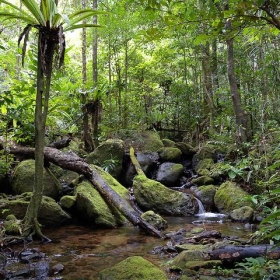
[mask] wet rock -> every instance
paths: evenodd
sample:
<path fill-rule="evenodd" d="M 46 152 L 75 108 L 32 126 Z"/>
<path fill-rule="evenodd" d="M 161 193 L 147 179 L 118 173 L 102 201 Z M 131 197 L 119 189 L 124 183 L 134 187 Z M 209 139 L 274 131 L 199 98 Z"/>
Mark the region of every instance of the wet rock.
<path fill-rule="evenodd" d="M 20 194 L 33 191 L 34 182 L 35 168 L 35 161 L 32 159 L 28 160 L 26 160 L 19 163 L 15 169 L 14 173 L 13 174 L 11 182 L 12 192 L 15 194 Z M 55 182 L 54 177 L 53 179 L 45 169 L 44 170 L 44 180 L 43 195 L 51 197 L 55 199 L 57 198 L 59 194 L 62 190 L 61 186 L 57 186 Z"/>
<path fill-rule="evenodd" d="M 58 265 L 57 263 L 54 267 L 53 265 L 52 272 L 54 275 L 55 275 L 63 271 L 64 269 L 64 265 L 60 263 Z"/>
<path fill-rule="evenodd" d="M 159 149 L 158 153 L 159 153 L 160 160 L 163 162 L 179 162 L 181 158 L 182 154 L 182 152 L 177 148 L 168 147 L 164 147 L 160 149 Z"/>
<path fill-rule="evenodd" d="M 148 211 L 144 213 L 141 216 L 143 219 L 154 227 L 159 230 L 163 230 L 167 228 L 167 221 L 163 219 L 160 215 L 157 214 L 152 211 Z"/>
<path fill-rule="evenodd" d="M 45 261 L 40 261 L 36 263 L 34 269 L 35 279 L 38 280 L 42 280 L 47 279 L 48 275 L 49 277 L 50 268 L 49 263 Z"/>
<path fill-rule="evenodd" d="M 124 143 L 122 140 L 118 139 L 109 139 L 99 145 L 92 153 L 90 153 L 86 159 L 87 164 L 94 164 L 98 166 L 102 167 L 115 178 L 119 178 L 121 174 L 122 170 L 122 166 L 123 160 L 125 153 Z"/>
<path fill-rule="evenodd" d="M 182 142 L 177 142 L 176 144 L 175 142 L 175 147 L 177 147 L 181 151 L 184 156 L 190 157 L 192 156 L 196 153 L 196 149 L 189 144 Z"/>
<path fill-rule="evenodd" d="M 248 206 L 244 206 L 237 209 L 234 209 L 229 215 L 232 220 L 242 222 L 248 222 L 252 220 L 254 214 L 254 210 L 250 207 Z"/>
<path fill-rule="evenodd" d="M 191 182 L 192 184 L 200 186 L 205 185 L 210 185 L 214 183 L 214 182 L 213 178 L 212 178 L 208 176 L 201 176 L 196 178 L 195 178 L 191 180 Z"/>
<path fill-rule="evenodd" d="M 222 213 L 228 214 L 232 211 L 236 209 L 240 208 L 244 206 L 252 206 L 251 202 L 245 199 L 245 197 L 249 195 L 248 193 L 235 183 L 233 182 L 228 181 L 224 183 L 217 189 L 214 199 L 215 207 Z"/>
<path fill-rule="evenodd" d="M 177 191 L 168 188 L 163 185 L 157 181 L 151 180 L 142 175 L 137 175 L 134 179 L 133 184 L 134 194 L 138 205 L 144 209 L 152 210 L 158 213 L 163 214 L 175 215 L 188 216 L 193 215 L 197 210 L 198 206 L 196 200 L 190 195 Z"/>
<path fill-rule="evenodd" d="M 133 256 L 135 257 L 130 257 L 119 263 L 111 268 L 106 269 L 102 270 L 99 274 L 98 280 L 123 280 L 127 279 L 132 280 L 144 280 L 142 279 L 149 280 L 166 280 L 168 279 L 165 273 L 150 262 L 139 256 Z"/>
<path fill-rule="evenodd" d="M 75 195 L 76 199 L 75 206 L 76 212 L 82 219 L 88 223 L 93 224 L 109 227 L 115 227 L 124 223 L 126 220 L 114 207 L 108 206 L 99 193 L 92 185 L 90 182 L 84 181 L 78 185 L 75 189 Z M 91 167 L 97 171 L 101 177 L 105 180 L 107 184 L 121 196 L 125 199 L 129 200 L 129 191 L 125 188 L 115 179 L 108 173 L 107 173 L 101 168 L 97 166 L 91 165 Z"/>
<path fill-rule="evenodd" d="M 200 200 L 206 210 L 207 211 L 212 211 L 210 210 L 214 209 L 214 197 L 216 193 L 216 191 L 218 187 L 214 185 L 201 185 L 203 186 L 196 187 L 192 187 L 191 190 L 195 193 L 196 197 Z"/>
<path fill-rule="evenodd" d="M 175 163 L 169 162 L 165 162 L 160 165 L 158 171 L 157 170 L 156 180 L 166 186 L 175 186 L 178 182 L 184 171 L 184 168 L 182 164 Z"/>
<path fill-rule="evenodd" d="M 61 225 L 66 223 L 70 221 L 71 219 L 70 215 L 61 208 L 53 199 L 49 197 L 43 196 L 41 205 L 39 209 L 39 213 L 38 217 L 40 224 L 46 226 L 53 227 Z M 6 198 L 0 198 L 0 219 L 5 219 L 9 214 L 13 214 L 19 219 L 23 219 L 25 214 L 32 194 L 30 193 L 24 193 L 24 194 L 12 197 Z"/>

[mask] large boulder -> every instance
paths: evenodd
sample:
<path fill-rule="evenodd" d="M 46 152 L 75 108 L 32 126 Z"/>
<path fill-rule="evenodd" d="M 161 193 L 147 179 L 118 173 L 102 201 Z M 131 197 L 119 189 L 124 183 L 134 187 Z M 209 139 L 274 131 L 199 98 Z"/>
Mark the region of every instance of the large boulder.
<path fill-rule="evenodd" d="M 26 160 L 19 163 L 16 167 L 13 174 L 11 181 L 11 185 L 13 194 L 21 194 L 27 192 L 32 192 L 33 190 L 35 171 L 35 161 L 32 159 Z M 45 169 L 43 174 L 44 178 L 43 195 L 51 197 L 57 199 L 62 190 L 61 186 L 56 184 L 55 180 Z"/>
<path fill-rule="evenodd" d="M 120 214 L 118 210 L 113 207 L 107 205 L 97 190 L 93 187 L 91 183 L 87 181 L 83 181 L 76 187 L 74 192 L 75 198 L 75 215 L 79 215 L 84 221 L 93 225 L 98 225 L 113 228 L 124 223 L 126 221 L 124 217 Z M 129 194 L 127 189 L 123 187 L 120 183 L 109 174 L 105 172 L 101 167 L 91 165 L 91 167 L 97 171 L 102 178 L 106 181 L 106 183 L 122 197 L 128 200 Z"/>
<path fill-rule="evenodd" d="M 174 190 L 168 188 L 161 184 L 161 183 L 147 178 L 143 175 L 137 175 L 134 179 L 133 183 L 133 187 L 135 198 L 139 206 L 145 208 L 143 209 L 152 210 L 158 213 L 170 215 L 184 216 L 188 216 L 192 215 L 196 213 L 198 209 L 197 201 L 190 195 Z"/>
<path fill-rule="evenodd" d="M 228 181 L 224 183 L 218 188 L 214 197 L 214 203 L 216 208 L 222 213 L 228 214 L 232 211 L 236 209 L 240 208 L 244 206 L 248 206 L 252 207 L 252 202 L 246 199 L 246 198 L 249 194 L 245 191 L 239 186 L 235 183 L 230 181 Z"/>
<path fill-rule="evenodd" d="M 112 267 L 103 270 L 99 273 L 98 280 L 155 280 L 167 280 L 168 278 L 166 274 L 160 269 L 150 262 L 146 260 L 140 256 L 134 256 L 128 258 Z"/>
<path fill-rule="evenodd" d="M 193 147 L 189 144 L 182 142 L 177 142 L 176 144 L 175 142 L 175 147 L 176 147 L 181 150 L 181 151 L 183 155 L 188 157 L 193 156 L 196 152 L 195 148 Z"/>
<path fill-rule="evenodd" d="M 181 149 L 170 147 L 164 147 L 160 149 L 159 149 L 158 153 L 159 153 L 160 160 L 163 162 L 179 162 L 181 158 L 182 154 L 183 153 L 179 150 Z"/>
<path fill-rule="evenodd" d="M 116 137 L 123 140 L 125 144 L 126 151 L 129 151 L 130 147 L 132 146 L 136 152 L 140 151 L 144 153 L 151 152 L 157 152 L 158 150 L 164 146 L 162 142 L 158 133 L 154 131 L 147 131 L 125 130 L 120 130 L 115 134 L 115 138 Z"/>
<path fill-rule="evenodd" d="M 55 227 L 67 223 L 71 221 L 70 215 L 61 208 L 53 199 L 49 197 L 43 196 L 42 202 L 39 210 L 38 219 L 40 223 L 45 226 L 51 227 Z M 26 193 L 10 198 L 0 198 L 0 219 L 4 219 L 11 214 L 15 215 L 17 219 L 23 219 L 27 209 L 32 193 Z"/>
<path fill-rule="evenodd" d="M 169 162 L 163 162 L 159 167 L 158 172 L 157 170 L 156 180 L 165 185 L 166 186 L 175 186 L 178 182 L 181 176 L 183 175 L 184 169 L 183 165 L 181 164 Z"/>
<path fill-rule="evenodd" d="M 123 160 L 125 153 L 124 143 L 122 140 L 118 139 L 109 139 L 99 145 L 92 153 L 90 153 L 86 159 L 86 162 L 90 164 L 94 164 L 102 167 L 114 177 L 119 178 L 121 174 L 122 170 L 122 166 Z"/>
<path fill-rule="evenodd" d="M 195 193 L 196 197 L 200 200 L 207 212 L 208 211 L 213 211 L 214 207 L 214 197 L 216 193 L 217 186 L 213 185 L 203 185 L 205 186 L 196 187 L 192 187 L 191 190 Z"/>

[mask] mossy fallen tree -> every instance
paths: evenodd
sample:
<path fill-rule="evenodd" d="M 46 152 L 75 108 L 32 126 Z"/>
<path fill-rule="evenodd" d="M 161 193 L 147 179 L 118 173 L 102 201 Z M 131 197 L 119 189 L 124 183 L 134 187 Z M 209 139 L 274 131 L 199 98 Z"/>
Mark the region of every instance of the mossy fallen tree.
<path fill-rule="evenodd" d="M 85 176 L 92 184 L 96 188 L 103 198 L 108 204 L 113 206 L 135 226 L 139 227 L 146 232 L 157 237 L 163 238 L 162 233 L 156 229 L 151 225 L 141 218 L 138 212 L 135 211 L 131 205 L 117 194 L 103 179 L 98 173 L 94 170 L 82 159 L 73 153 L 65 153 L 58 150 L 54 148 L 49 147 L 45 147 L 44 151 L 44 155 L 45 161 L 48 161 L 57 165 L 64 169 L 70 170 L 76 172 Z M 23 155 L 29 158 L 34 158 L 34 148 L 30 148 L 24 147 L 13 146 L 10 151 L 12 153 L 16 155 Z"/>

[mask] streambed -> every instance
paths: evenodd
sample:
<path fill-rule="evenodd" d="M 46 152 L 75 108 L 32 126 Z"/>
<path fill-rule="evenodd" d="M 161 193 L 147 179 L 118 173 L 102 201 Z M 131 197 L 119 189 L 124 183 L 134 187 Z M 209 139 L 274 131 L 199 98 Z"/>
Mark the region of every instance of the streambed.
<path fill-rule="evenodd" d="M 164 270 L 165 268 L 165 263 L 169 260 L 168 256 L 154 255 L 150 253 L 154 247 L 161 245 L 165 245 L 167 241 L 163 240 L 140 233 L 137 229 L 129 225 L 120 228 L 112 229 L 92 229 L 78 225 L 70 225 L 55 229 L 45 229 L 44 234 L 54 241 L 43 245 L 36 241 L 29 245 L 30 248 L 37 248 L 46 254 L 46 258 L 52 268 L 55 264 L 62 264 L 65 269 L 54 277 L 48 279 L 87 280 L 92 280 L 97 279 L 97 275 L 100 270 L 110 267 L 130 256 L 142 256 Z M 209 217 L 205 219 L 202 217 L 165 217 L 169 226 L 166 232 L 175 231 L 184 228 L 188 231 L 195 227 L 203 227 L 208 230 L 218 230 L 223 234 L 229 236 L 234 236 L 242 238 L 248 238 L 252 230 L 244 226 L 246 225 L 239 223 L 233 223 L 220 217 Z M 13 264 L 13 269 L 17 269 L 24 264 Z"/>

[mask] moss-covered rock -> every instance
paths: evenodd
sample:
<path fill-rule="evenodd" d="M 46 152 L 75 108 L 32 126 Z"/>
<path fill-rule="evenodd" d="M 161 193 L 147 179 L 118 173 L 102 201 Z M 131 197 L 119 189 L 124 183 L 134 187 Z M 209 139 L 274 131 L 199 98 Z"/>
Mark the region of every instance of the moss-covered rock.
<path fill-rule="evenodd" d="M 70 210 L 75 204 L 76 200 L 76 196 L 66 195 L 62 197 L 61 198 L 59 202 L 59 203 L 63 209 Z"/>
<path fill-rule="evenodd" d="M 208 254 L 209 246 L 205 245 L 193 245 L 193 248 L 188 250 L 184 250 L 179 253 L 172 261 L 172 265 L 174 265 L 182 270 L 182 271 L 186 271 L 187 268 L 186 265 L 189 262 L 196 261 L 203 262 L 208 260 L 209 258 Z"/>
<path fill-rule="evenodd" d="M 164 146 L 162 142 L 158 133 L 154 131 L 146 131 L 126 130 L 121 130 L 115 133 L 115 137 L 116 137 L 123 140 L 125 144 L 125 151 L 129 151 L 130 147 L 132 146 L 136 152 L 139 151 L 144 152 L 142 153 L 156 152 L 161 148 Z"/>
<path fill-rule="evenodd" d="M 190 195 L 177 191 L 168 188 L 163 185 L 157 181 L 151 180 L 142 175 L 138 175 L 134 178 L 133 183 L 134 194 L 138 204 L 145 209 L 154 211 L 158 213 L 173 215 L 189 216 L 194 214 L 197 210 L 198 206 L 196 200 Z"/>
<path fill-rule="evenodd" d="M 118 139 L 109 139 L 99 145 L 93 152 L 89 154 L 86 160 L 87 163 L 96 165 L 102 167 L 106 168 L 106 170 L 114 177 L 118 179 L 122 171 L 122 164 L 125 153 L 124 143 L 122 140 Z"/>
<path fill-rule="evenodd" d="M 134 256 L 128 258 L 114 266 L 103 270 L 99 273 L 98 278 L 100 280 L 157 280 L 166 280 L 168 279 L 165 273 L 150 262 L 139 256 Z"/>
<path fill-rule="evenodd" d="M 214 183 L 214 179 L 208 176 L 200 176 L 191 180 L 192 184 L 200 186 L 205 185 L 209 185 Z"/>
<path fill-rule="evenodd" d="M 165 162 L 160 165 L 158 171 L 157 170 L 156 180 L 165 185 L 166 186 L 175 186 L 176 184 L 179 180 L 183 173 L 184 169 L 183 165 L 181 164 L 169 162 Z"/>
<path fill-rule="evenodd" d="M 181 150 L 182 154 L 186 156 L 192 156 L 196 153 L 196 149 L 189 144 L 182 142 L 177 142 L 176 144 L 175 142 L 175 147 L 176 147 Z"/>
<path fill-rule="evenodd" d="M 214 185 L 204 185 L 192 190 L 194 191 L 196 196 L 202 203 L 204 207 L 207 211 L 209 211 L 213 210 L 214 206 L 214 197 L 216 193 L 216 191 L 218 187 Z"/>
<path fill-rule="evenodd" d="M 244 206 L 237 209 L 234 209 L 230 214 L 230 218 L 235 221 L 244 222 L 248 222 L 252 220 L 254 214 L 254 210 L 250 207 L 248 206 Z"/>
<path fill-rule="evenodd" d="M 98 225 L 112 228 L 122 224 L 125 222 L 125 218 L 119 213 L 117 209 L 108 206 L 99 193 L 92 185 L 89 181 L 82 181 L 75 189 L 74 194 L 76 198 L 75 204 L 76 214 L 80 215 L 85 222 Z M 129 194 L 127 189 L 126 189 L 115 179 L 108 173 L 107 173 L 101 168 L 97 166 L 91 165 L 91 167 L 97 171 L 101 177 L 105 180 L 107 184 L 121 196 L 125 199 L 128 199 Z"/>
<path fill-rule="evenodd" d="M 173 141 L 169 139 L 162 139 L 162 144 L 163 142 L 164 147 L 175 147 L 176 143 Z"/>
<path fill-rule="evenodd" d="M 223 265 L 221 260 L 211 260 L 201 261 L 197 260 L 199 261 L 187 261 L 185 265 L 187 269 L 195 270 L 199 270 L 201 268 L 211 268 Z"/>
<path fill-rule="evenodd" d="M 164 219 L 159 215 L 150 210 L 151 211 L 144 212 L 141 216 L 144 220 L 153 226 L 157 229 L 159 230 L 163 230 L 167 228 L 167 221 Z"/>
<path fill-rule="evenodd" d="M 160 149 L 159 148 L 158 154 L 159 152 L 160 160 L 163 162 L 179 162 L 181 158 L 182 154 L 182 152 L 177 148 L 168 147 L 164 147 Z"/>
<path fill-rule="evenodd" d="M 35 172 L 35 161 L 32 159 L 28 160 L 26 160 L 19 163 L 15 169 L 14 173 L 13 174 L 11 182 L 12 190 L 14 194 L 20 194 L 33 191 L 34 180 Z M 60 186 L 57 186 L 55 181 L 53 177 L 48 174 L 46 170 L 44 170 L 44 180 L 43 195 L 51 197 L 55 199 L 57 199 L 59 194 L 62 190 Z"/>
<path fill-rule="evenodd" d="M 4 220 L 3 226 L 5 230 L 5 233 L 9 235 L 21 235 L 22 233 L 21 225 L 21 221 L 16 219 L 15 215 L 11 214 L 7 216 L 5 222 Z"/>
<path fill-rule="evenodd" d="M 43 196 L 42 202 L 39 211 L 38 219 L 41 225 L 52 227 L 59 226 L 68 222 L 70 222 L 71 218 L 69 214 L 62 209 L 53 199 L 49 197 Z M 8 199 L 4 198 L 0 199 L 0 219 L 5 219 L 8 215 L 13 214 L 19 219 L 23 219 L 25 214 L 32 194 L 30 193 L 25 193 Z"/>
<path fill-rule="evenodd" d="M 214 166 L 214 162 L 212 158 L 207 158 L 200 160 L 195 167 L 195 171 L 199 173 L 199 170 L 202 169 L 206 169 L 210 170 L 212 166 L 213 164 Z"/>
<path fill-rule="evenodd" d="M 218 188 L 214 197 L 214 203 L 216 208 L 222 213 L 228 214 L 235 209 L 237 209 L 244 206 L 248 206 L 252 207 L 252 203 L 244 198 L 249 195 L 249 194 L 234 182 L 232 182 L 228 181 L 224 183 Z"/>
<path fill-rule="evenodd" d="M 211 177 L 215 180 L 220 180 L 224 178 L 228 175 L 228 171 L 230 170 L 230 165 L 224 162 L 220 162 L 213 164 L 210 168 L 210 172 L 209 176 Z"/>

